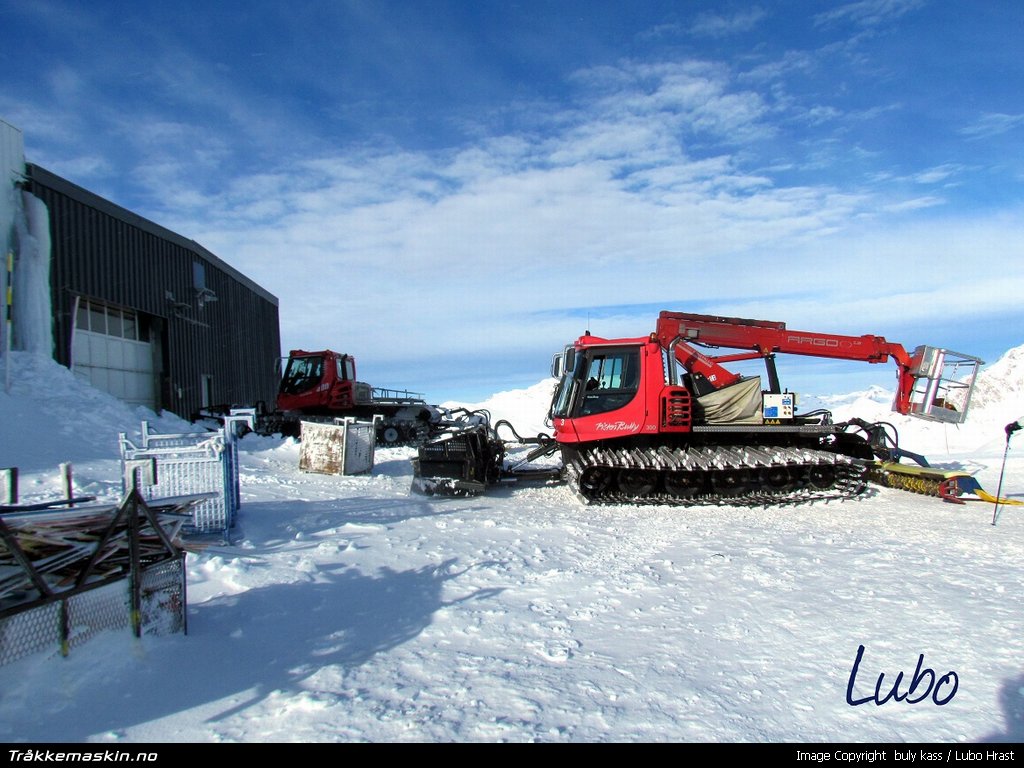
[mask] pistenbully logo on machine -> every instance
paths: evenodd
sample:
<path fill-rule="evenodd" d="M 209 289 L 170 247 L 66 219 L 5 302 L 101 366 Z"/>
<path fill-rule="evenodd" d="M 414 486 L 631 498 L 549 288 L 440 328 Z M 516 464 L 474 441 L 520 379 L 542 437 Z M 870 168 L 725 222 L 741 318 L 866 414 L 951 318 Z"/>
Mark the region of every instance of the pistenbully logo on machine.
<path fill-rule="evenodd" d="M 626 422 L 621 420 L 616 422 L 599 422 L 595 425 L 595 429 L 599 431 L 636 431 L 640 425 L 636 422 Z"/>

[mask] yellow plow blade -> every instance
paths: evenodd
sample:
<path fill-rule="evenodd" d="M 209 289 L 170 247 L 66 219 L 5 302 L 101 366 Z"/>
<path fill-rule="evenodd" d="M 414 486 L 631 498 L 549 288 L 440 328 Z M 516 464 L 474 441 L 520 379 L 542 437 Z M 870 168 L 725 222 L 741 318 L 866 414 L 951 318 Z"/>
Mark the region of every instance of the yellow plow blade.
<path fill-rule="evenodd" d="M 974 495 L 987 502 L 994 503 L 998 503 L 1001 505 L 1007 505 L 1024 506 L 1024 500 L 1005 498 L 1006 497 L 1000 498 L 992 494 L 990 494 L 980 489 L 973 491 Z"/>
<path fill-rule="evenodd" d="M 966 472 L 954 470 L 946 470 L 902 464 L 895 462 L 876 462 L 870 473 L 870 478 L 878 484 L 922 494 L 935 496 L 954 503 L 965 503 L 958 497 L 968 492 L 983 501 L 1005 505 L 1024 506 L 1024 500 L 998 497 L 983 490 L 977 480 Z"/>

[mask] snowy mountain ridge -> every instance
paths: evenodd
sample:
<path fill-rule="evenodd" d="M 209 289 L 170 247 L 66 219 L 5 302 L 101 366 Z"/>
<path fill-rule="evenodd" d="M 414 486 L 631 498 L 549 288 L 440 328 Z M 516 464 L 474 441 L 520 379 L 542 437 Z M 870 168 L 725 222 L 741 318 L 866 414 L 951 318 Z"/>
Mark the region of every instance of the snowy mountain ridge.
<path fill-rule="evenodd" d="M 1007 407 L 1019 416 L 1024 414 L 1024 344 L 1009 350 L 995 362 L 983 368 L 978 378 L 972 400 L 972 408 L 986 409 Z"/>

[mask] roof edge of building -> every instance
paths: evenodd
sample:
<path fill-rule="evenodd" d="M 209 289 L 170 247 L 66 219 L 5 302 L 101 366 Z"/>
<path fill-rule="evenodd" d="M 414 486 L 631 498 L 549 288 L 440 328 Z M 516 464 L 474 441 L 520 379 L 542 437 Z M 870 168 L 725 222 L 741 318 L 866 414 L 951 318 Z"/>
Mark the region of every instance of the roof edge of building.
<path fill-rule="evenodd" d="M 26 173 L 29 178 L 129 224 L 158 237 L 175 243 L 188 250 L 231 275 L 235 279 L 276 306 L 280 306 L 278 298 L 260 285 L 195 241 L 179 234 L 94 193 L 34 163 L 26 162 Z"/>

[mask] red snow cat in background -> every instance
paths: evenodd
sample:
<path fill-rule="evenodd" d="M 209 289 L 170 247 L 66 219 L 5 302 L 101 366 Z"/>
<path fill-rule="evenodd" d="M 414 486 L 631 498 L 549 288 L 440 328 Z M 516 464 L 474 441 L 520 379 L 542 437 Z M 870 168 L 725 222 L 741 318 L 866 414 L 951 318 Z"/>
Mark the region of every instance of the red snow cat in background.
<path fill-rule="evenodd" d="M 377 423 L 376 436 L 377 444 L 385 446 L 415 445 L 437 434 L 446 424 L 446 411 L 427 403 L 422 394 L 404 390 L 381 388 L 357 380 L 355 358 L 351 355 L 325 350 L 315 351 L 291 350 L 284 366 L 274 410 L 270 410 L 262 403 L 255 406 L 255 433 L 300 437 L 302 421 L 332 423 L 335 419 L 348 417 Z M 231 411 L 231 407 L 205 409 L 201 415 L 218 418 Z"/>
<path fill-rule="evenodd" d="M 912 352 L 877 335 L 849 336 L 789 330 L 784 323 L 663 311 L 650 334 L 634 338 L 604 339 L 586 333 L 553 357 L 552 374 L 557 380 L 547 418 L 553 433 L 524 438 L 506 421 L 490 424 L 486 414 L 474 414 L 419 447 L 414 463 L 414 489 L 422 493 L 473 494 L 499 483 L 536 479 L 564 482 L 586 503 L 662 504 L 684 505 L 714 503 L 770 505 L 855 496 L 869 480 L 954 500 L 964 492 L 982 492 L 970 475 L 931 469 L 923 456 L 901 449 L 893 425 L 853 419 L 836 423 L 827 409 L 800 413 L 796 394 L 781 388 L 775 356 L 798 355 L 880 364 L 893 360 L 897 369 L 894 412 L 955 425 L 965 420 L 981 359 L 935 347 L 919 346 Z M 729 363 L 761 359 L 766 376 L 742 376 L 727 369 Z M 511 462 L 507 454 L 516 445 L 526 454 Z M 561 461 L 545 467 L 542 458 L 557 455 Z M 709 354 L 724 347 L 735 352 Z"/>

